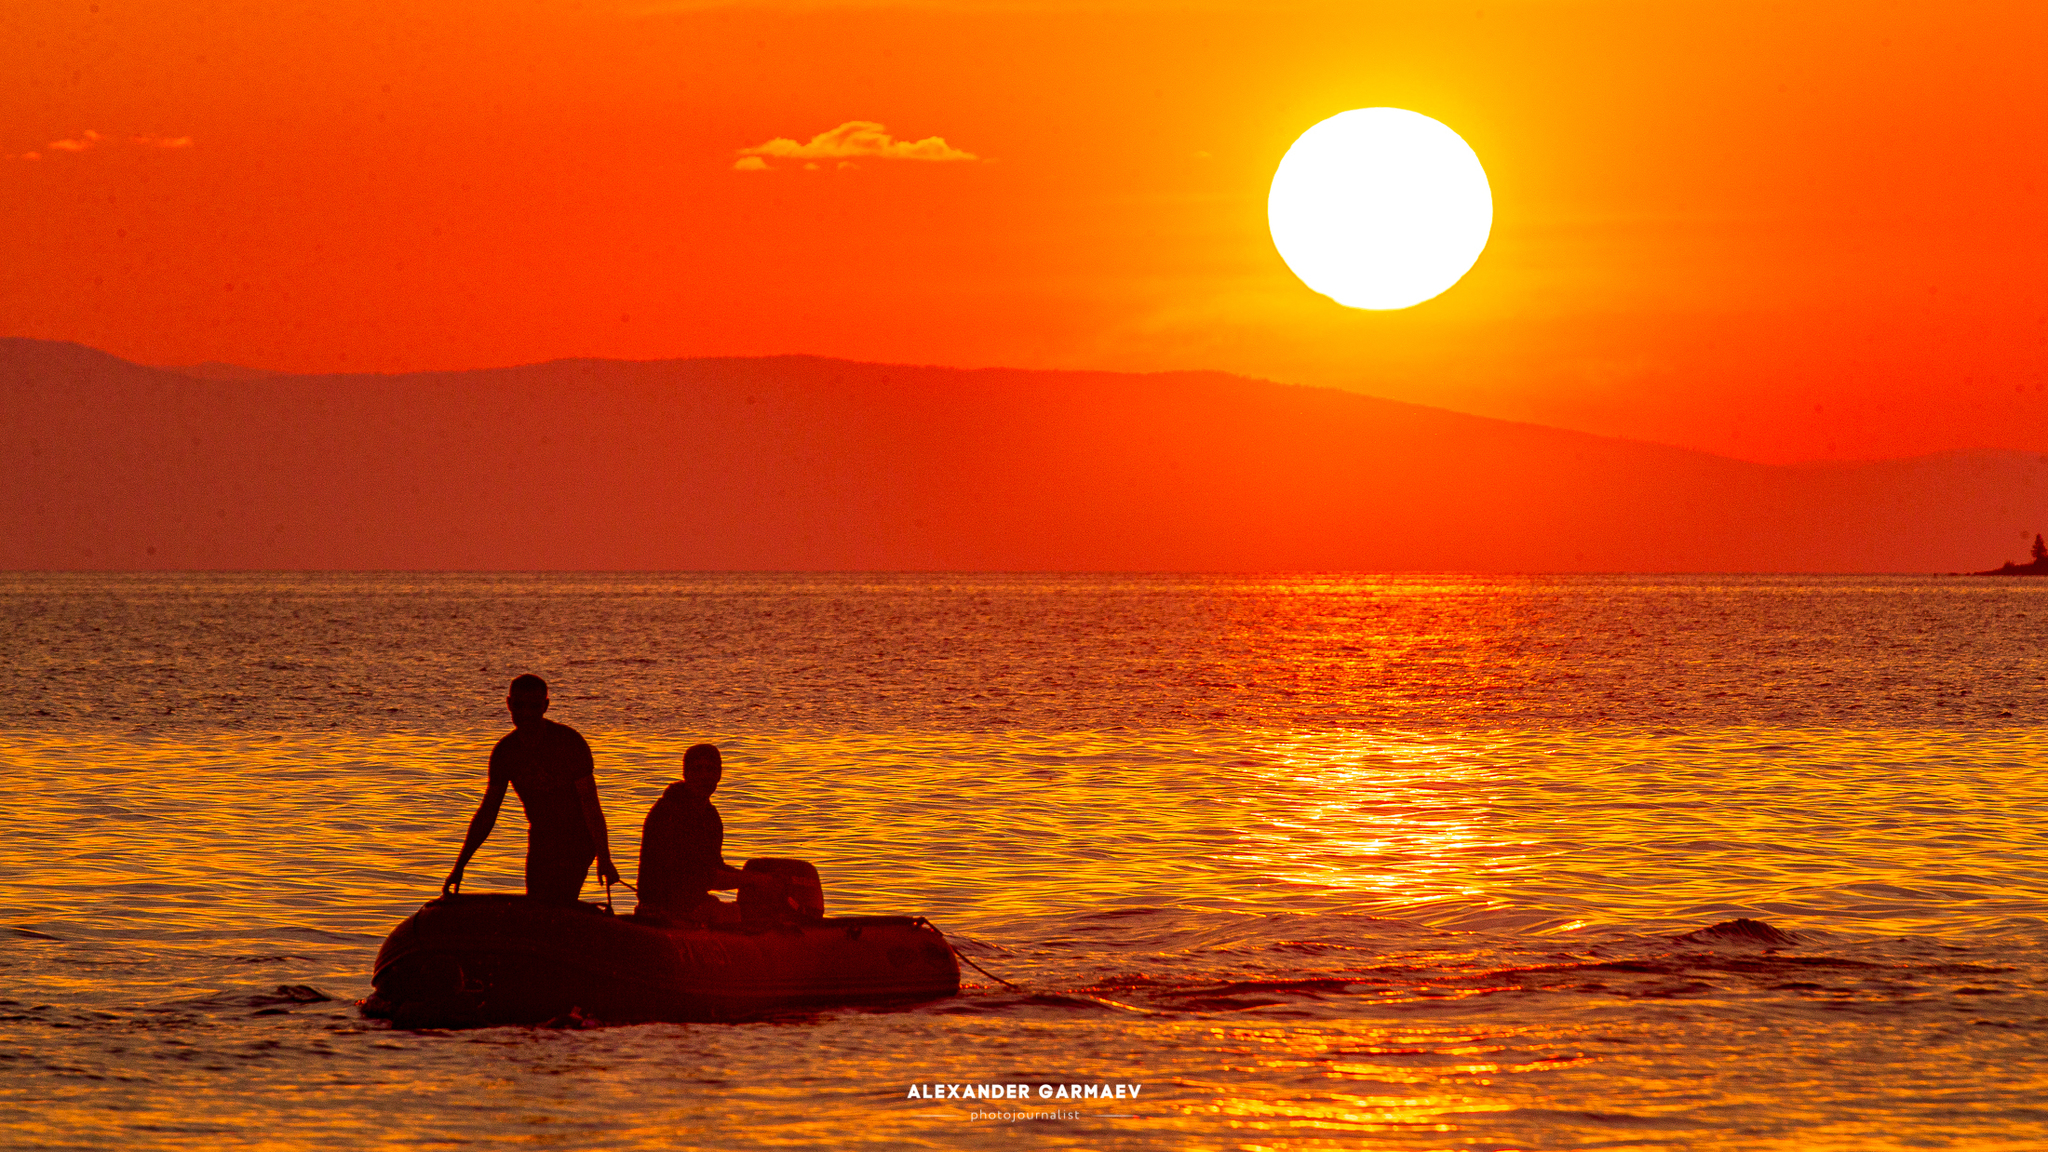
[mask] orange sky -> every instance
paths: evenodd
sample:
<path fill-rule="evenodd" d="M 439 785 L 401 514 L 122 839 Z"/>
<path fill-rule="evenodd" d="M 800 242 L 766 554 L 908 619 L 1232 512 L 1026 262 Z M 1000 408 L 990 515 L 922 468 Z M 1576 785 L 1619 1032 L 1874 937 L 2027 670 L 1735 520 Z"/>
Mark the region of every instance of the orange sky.
<path fill-rule="evenodd" d="M 669 3 L 609 0 L 16 0 L 0 17 L 0 334 L 74 340 L 150 364 L 217 360 L 302 371 L 478 367 L 577 355 L 641 358 L 791 352 L 966 366 L 1221 369 L 1770 460 L 1899 456 L 1953 447 L 2048 448 L 2048 91 L 2039 62 L 2048 16 L 2044 5 L 1150 2 Z M 1274 253 L 1263 218 L 1267 180 L 1294 135 L 1336 111 L 1375 104 L 1414 108 L 1459 130 L 1487 166 L 1497 207 L 1492 243 L 1466 280 L 1436 300 L 1396 314 L 1347 311 L 1302 287 Z M 768 171 L 735 171 L 741 148 L 876 121 L 902 142 L 938 136 L 974 160 L 860 158 L 852 168 L 767 157 Z"/>

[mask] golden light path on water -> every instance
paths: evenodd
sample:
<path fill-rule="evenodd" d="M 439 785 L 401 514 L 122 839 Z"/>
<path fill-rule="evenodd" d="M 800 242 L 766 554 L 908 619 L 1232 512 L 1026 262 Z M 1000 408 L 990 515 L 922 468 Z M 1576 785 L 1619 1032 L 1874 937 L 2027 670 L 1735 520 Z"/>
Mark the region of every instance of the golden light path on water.
<path fill-rule="evenodd" d="M 899 1014 L 830 1016 L 801 1025 L 654 1026 L 565 1034 L 418 1036 L 372 1030 L 350 1016 L 378 938 L 437 887 L 482 783 L 483 740 L 406 735 L 239 734 L 232 742 L 102 734 L 0 735 L 0 761 L 25 801 L 0 812 L 0 868 L 13 877 L 4 914 L 22 946 L 8 971 L 11 1014 L 71 1004 L 116 1040 L 65 1057 L 81 1078 L 22 1122 L 60 1143 L 152 1123 L 195 1133 L 232 1115 L 277 1127 L 244 1147 L 291 1147 L 315 1136 L 374 1146 L 394 1106 L 417 1110 L 408 1139 L 474 1139 L 486 1122 L 566 1142 L 649 1147 L 728 1124 L 770 1141 L 884 1145 L 1012 1130 L 902 1097 L 902 1084 L 996 1074 L 1059 1080 L 1067 1068 L 1152 1084 L 1143 1113 L 1099 1122 L 1122 1146 L 1434 1148 L 1433 1139 L 1593 1139 L 1613 1101 L 1626 1098 L 1637 1147 L 1677 1146 L 1703 1106 L 1797 1117 L 1799 1084 L 1824 1092 L 1798 1136 L 1759 1134 L 1746 1148 L 1890 1147 L 1899 1119 L 1843 1119 L 1882 1093 L 2048 1092 L 2040 1062 L 1972 1038 L 1900 1012 L 1948 995 L 1994 1026 L 2025 1005 L 2010 993 L 2043 974 L 1962 954 L 2041 927 L 2037 828 L 2047 810 L 2032 731 L 1737 729 L 1706 733 L 1159 731 L 976 734 L 783 732 L 725 735 L 728 856 L 797 855 L 819 863 L 833 910 L 928 914 L 1024 994 L 986 984 L 960 1001 Z M 639 816 L 672 778 L 687 740 L 591 729 L 616 850 L 631 876 Z M 1670 936 L 1743 915 L 1863 953 L 1747 976 L 1750 953 L 1669 964 Z M 207 1037 L 284 984 L 314 986 L 339 999 L 251 1021 L 231 1045 Z M 521 840 L 512 815 L 471 870 L 472 888 L 517 888 Z M 1846 1059 L 1871 1079 L 1866 1095 L 1815 1070 Z"/>

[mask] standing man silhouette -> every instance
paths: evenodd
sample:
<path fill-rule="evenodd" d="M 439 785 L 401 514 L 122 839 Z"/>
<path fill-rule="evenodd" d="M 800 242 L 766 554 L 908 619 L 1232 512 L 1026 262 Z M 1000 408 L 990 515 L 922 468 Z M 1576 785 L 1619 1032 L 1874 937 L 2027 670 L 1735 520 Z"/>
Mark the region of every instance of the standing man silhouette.
<path fill-rule="evenodd" d="M 620 882 L 609 851 L 607 829 L 595 785 L 592 753 L 577 730 L 544 718 L 549 704 L 546 682 L 536 675 L 524 674 L 512 680 L 507 702 L 515 727 L 495 744 L 489 759 L 487 791 L 470 823 L 459 859 L 442 886 L 444 897 L 458 892 L 465 867 L 494 828 L 508 782 L 517 793 L 529 823 L 525 876 L 528 896 L 566 904 L 576 901 L 594 857 L 603 883 Z"/>

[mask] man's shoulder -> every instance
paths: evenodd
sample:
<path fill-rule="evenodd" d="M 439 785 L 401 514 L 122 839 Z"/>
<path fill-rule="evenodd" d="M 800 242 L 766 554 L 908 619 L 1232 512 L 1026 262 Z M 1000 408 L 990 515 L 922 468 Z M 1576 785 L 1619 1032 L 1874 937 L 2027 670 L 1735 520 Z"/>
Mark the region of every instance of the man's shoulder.
<path fill-rule="evenodd" d="M 571 726 L 552 720 L 544 720 L 549 726 L 550 735 L 555 739 L 577 746 L 588 747 L 587 742 L 580 732 Z"/>
<path fill-rule="evenodd" d="M 659 812 L 665 817 L 686 820 L 703 818 L 708 814 L 715 818 L 716 810 L 709 800 L 691 795 L 685 788 L 683 782 L 679 781 L 670 785 L 657 800 L 650 813 Z"/>
<path fill-rule="evenodd" d="M 521 739 L 519 730 L 515 729 L 501 736 L 492 747 L 491 758 L 493 762 L 516 759 L 525 760 L 536 756 L 546 759 L 568 754 L 580 760 L 590 756 L 589 744 L 575 728 L 543 718 L 544 727 L 539 730 L 540 740 Z"/>

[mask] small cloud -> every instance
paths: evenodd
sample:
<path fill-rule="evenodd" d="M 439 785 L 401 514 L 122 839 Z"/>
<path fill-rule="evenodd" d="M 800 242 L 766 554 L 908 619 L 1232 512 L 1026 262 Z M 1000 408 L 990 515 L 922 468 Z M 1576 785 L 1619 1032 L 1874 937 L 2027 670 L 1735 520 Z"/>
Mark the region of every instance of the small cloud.
<path fill-rule="evenodd" d="M 46 147 L 56 151 L 81 152 L 97 146 L 103 138 L 95 131 L 89 129 L 82 132 L 78 137 L 52 141 Z"/>
<path fill-rule="evenodd" d="M 805 171 L 815 171 L 819 170 L 819 165 L 814 162 L 808 162 L 803 165 Z"/>
<path fill-rule="evenodd" d="M 837 164 L 837 168 L 841 170 L 851 169 L 855 169 L 859 167 L 856 163 L 850 160 L 842 160 Z"/>
<path fill-rule="evenodd" d="M 815 136 L 805 144 L 789 138 L 774 138 L 762 144 L 738 150 L 747 160 L 769 157 L 810 161 L 829 160 L 849 161 L 856 158 L 937 162 L 966 162 L 980 159 L 974 154 L 951 146 L 942 137 L 932 136 L 916 141 L 899 141 L 891 137 L 883 124 L 869 121 L 850 121 Z"/>
<path fill-rule="evenodd" d="M 86 129 L 74 137 L 49 142 L 44 150 L 51 152 L 82 153 L 109 142 L 109 138 L 94 130 Z M 187 149 L 195 145 L 191 136 L 170 137 L 166 136 L 132 135 L 127 138 L 134 145 L 162 150 Z M 31 151 L 6 157 L 26 161 L 44 160 L 44 151 Z"/>
<path fill-rule="evenodd" d="M 763 171 L 768 170 L 769 166 L 764 160 L 757 156 L 746 156 L 736 161 L 731 167 L 736 171 Z"/>

